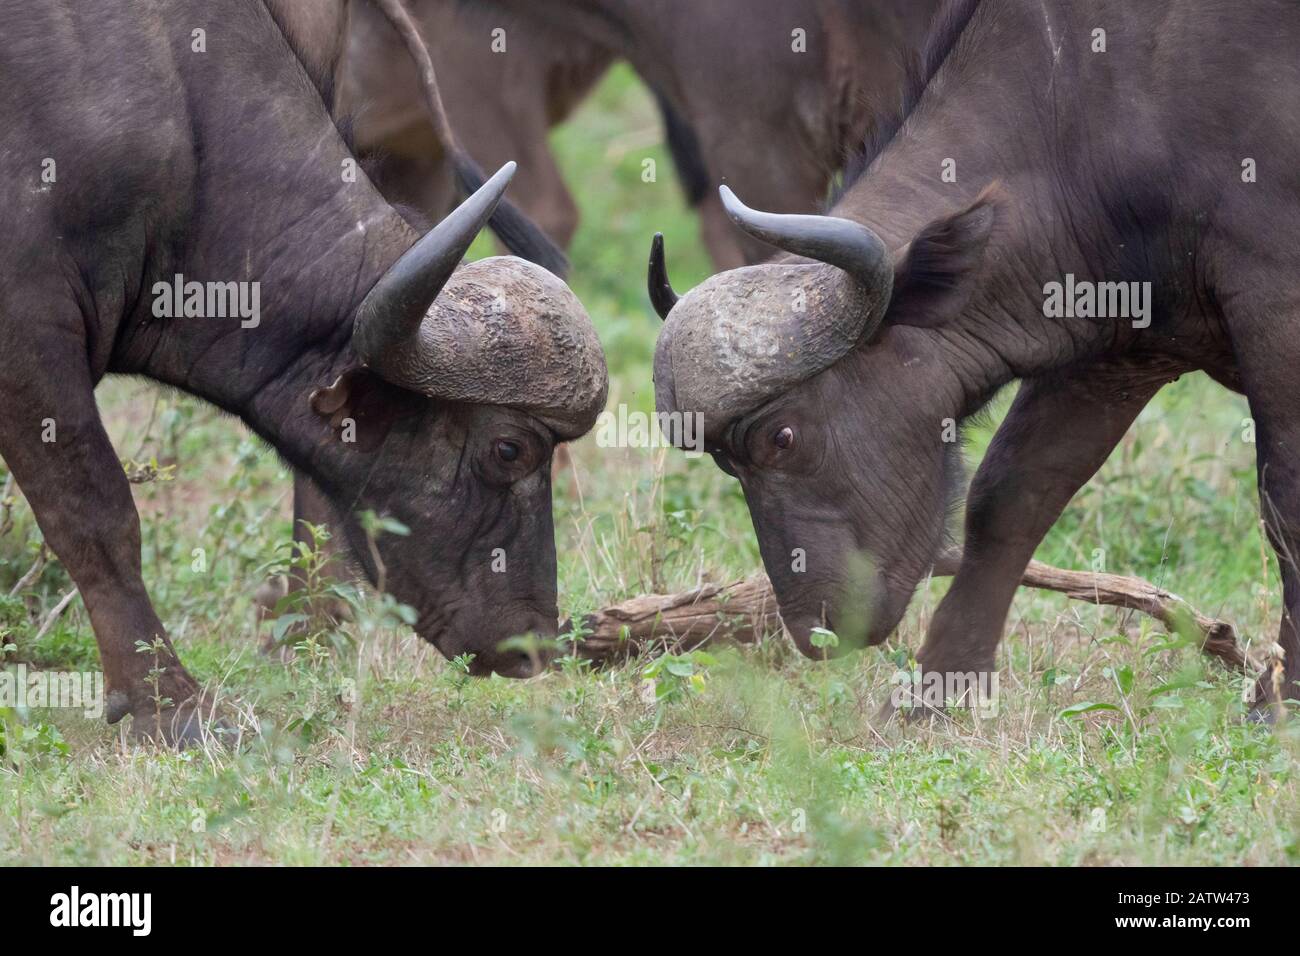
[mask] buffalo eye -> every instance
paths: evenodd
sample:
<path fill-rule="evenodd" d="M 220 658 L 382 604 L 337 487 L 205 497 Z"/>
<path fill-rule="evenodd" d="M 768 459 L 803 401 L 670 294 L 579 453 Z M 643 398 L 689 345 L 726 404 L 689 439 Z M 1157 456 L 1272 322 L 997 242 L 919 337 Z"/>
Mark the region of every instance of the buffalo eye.
<path fill-rule="evenodd" d="M 502 439 L 497 441 L 496 446 L 496 454 L 503 462 L 510 463 L 515 461 L 519 458 L 521 451 L 519 444 L 516 442 Z"/>
<path fill-rule="evenodd" d="M 793 429 L 788 426 L 784 426 L 776 431 L 772 436 L 772 440 L 775 446 L 781 450 L 787 450 L 793 447 L 795 443 L 795 435 Z"/>

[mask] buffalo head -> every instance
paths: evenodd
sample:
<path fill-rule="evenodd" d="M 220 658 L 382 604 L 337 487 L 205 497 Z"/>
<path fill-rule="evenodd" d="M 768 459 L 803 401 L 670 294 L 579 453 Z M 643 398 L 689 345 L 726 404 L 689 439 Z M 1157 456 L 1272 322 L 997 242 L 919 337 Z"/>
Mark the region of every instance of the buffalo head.
<path fill-rule="evenodd" d="M 654 374 L 658 411 L 702 415 L 706 445 L 720 467 L 740 481 L 787 630 L 805 655 L 822 656 L 824 642 L 813 642 L 813 627 L 833 629 L 847 646 L 878 642 L 892 633 L 942 541 L 949 496 L 960 472 L 956 446 L 940 411 L 953 397 L 933 393 L 934 373 L 948 358 L 934 336 L 919 327 L 940 325 L 964 306 L 993 224 L 995 207 L 989 195 L 955 216 L 932 223 L 895 252 L 871 229 L 847 218 L 769 214 L 749 209 L 725 186 L 720 190 L 727 213 L 746 232 L 795 256 L 715 275 L 679 299 L 667 280 L 661 236 L 652 245 L 649 280 L 651 298 L 665 323 L 655 351 Z"/>
<path fill-rule="evenodd" d="M 537 669 L 537 656 L 500 646 L 508 637 L 530 633 L 547 638 L 557 632 L 556 569 L 549 465 L 555 444 L 580 436 L 591 427 L 604 404 L 608 381 L 602 349 L 584 308 L 561 280 L 538 266 L 513 257 L 492 257 L 458 267 L 466 250 L 490 216 L 513 173 L 514 163 L 505 167 L 394 263 L 365 297 L 355 316 L 350 347 L 360 361 L 310 397 L 313 412 L 328 419 L 341 441 L 326 442 L 320 453 L 343 461 L 316 477 L 342 517 L 345 534 L 371 579 L 418 612 L 417 631 L 448 657 L 473 653 L 472 672 L 525 676 Z M 383 534 L 372 544 L 355 516 L 366 509 L 398 519 L 410 534 Z"/>

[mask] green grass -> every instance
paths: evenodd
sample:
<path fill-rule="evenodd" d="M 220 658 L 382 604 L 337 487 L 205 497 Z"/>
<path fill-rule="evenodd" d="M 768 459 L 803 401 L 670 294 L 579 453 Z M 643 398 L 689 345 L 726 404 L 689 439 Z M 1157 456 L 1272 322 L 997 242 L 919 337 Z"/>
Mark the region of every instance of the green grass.
<path fill-rule="evenodd" d="M 896 670 L 916 648 L 946 582 L 923 588 L 893 642 L 827 665 L 806 662 L 778 637 L 755 647 L 674 661 L 659 673 L 661 696 L 644 686 L 645 660 L 600 672 L 568 667 L 526 683 L 471 679 L 404 629 L 354 627 L 303 646 L 288 662 L 260 652 L 249 598 L 289 535 L 289 479 L 273 454 L 213 410 L 134 381 L 108 381 L 100 397 L 121 456 L 175 466 L 175 480 L 136 485 L 150 591 L 188 666 L 263 735 L 238 753 L 161 753 L 125 747 L 118 730 L 59 711 L 1 715 L 0 863 L 849 863 L 1252 864 L 1291 862 L 1297 851 L 1296 737 L 1241 722 L 1242 681 L 1138 616 L 1021 590 L 999 652 L 1001 709 L 988 720 L 963 711 L 942 725 L 885 725 L 876 718 Z M 1165 389 L 1045 541 L 1037 556 L 1058 565 L 1138 574 L 1168 586 L 1255 641 L 1271 640 L 1281 608 L 1276 563 L 1260 540 L 1251 445 L 1241 439 L 1245 403 L 1197 375 Z M 658 324 L 642 290 L 650 234 L 665 231 L 674 281 L 684 289 L 708 274 L 708 263 L 662 145 L 651 100 L 621 68 L 554 140 L 583 209 L 571 282 L 593 316 L 610 357 L 612 403 L 651 408 L 650 362 Z M 752 530 L 738 487 L 707 461 L 647 450 L 598 449 L 589 437 L 575 447 L 573 473 L 561 482 L 556 504 L 562 610 L 575 613 L 638 594 L 739 577 L 760 567 Z M 55 561 L 23 595 L 6 596 L 34 560 L 41 539 L 21 498 L 0 544 L 0 627 L 11 658 L 54 669 L 97 667 L 93 636 L 79 600 L 39 641 L 35 631 L 71 583 Z M 1007 394 L 968 439 L 973 468 L 1007 404 Z M 643 160 L 656 160 L 657 182 L 642 181 Z"/>

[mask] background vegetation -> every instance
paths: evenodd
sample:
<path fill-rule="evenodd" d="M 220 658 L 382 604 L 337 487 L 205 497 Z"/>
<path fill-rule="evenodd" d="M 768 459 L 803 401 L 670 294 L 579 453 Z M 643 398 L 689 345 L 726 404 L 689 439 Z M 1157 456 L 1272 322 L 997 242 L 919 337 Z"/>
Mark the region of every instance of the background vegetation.
<path fill-rule="evenodd" d="M 103 384 L 100 399 L 122 458 L 161 466 L 164 479 L 135 486 L 144 527 L 146 581 L 187 665 L 263 733 L 238 753 L 160 753 L 129 748 L 117 729 L 64 712 L 0 712 L 0 863 L 866 863 L 1237 864 L 1289 862 L 1297 852 L 1294 736 L 1242 723 L 1242 681 L 1139 617 L 1022 590 L 999 655 L 1002 699 L 996 718 L 960 713 L 943 725 L 884 726 L 876 717 L 896 667 L 909 663 L 946 581 L 924 588 L 892 643 L 824 666 L 802 661 L 785 640 L 594 672 L 573 664 L 526 683 L 470 679 L 405 629 L 362 623 L 297 639 L 294 653 L 262 654 L 249 599 L 271 566 L 288 556 L 290 479 L 272 452 L 213 409 L 134 380 Z M 1281 607 L 1275 561 L 1259 534 L 1252 445 L 1243 439 L 1244 402 L 1196 375 L 1165 389 L 1047 539 L 1037 556 L 1063 566 L 1135 573 L 1172 588 L 1256 641 L 1271 641 Z M 651 411 L 650 360 L 658 324 L 643 294 L 646 251 L 653 230 L 665 232 L 676 285 L 685 289 L 708 274 L 708 263 L 678 189 L 650 98 L 622 68 L 554 139 L 584 212 L 571 282 L 596 321 L 612 367 L 611 403 Z M 627 596 L 740 577 L 761 566 L 739 487 L 708 462 L 649 450 L 599 449 L 590 437 L 574 447 L 574 467 L 556 489 L 562 611 L 580 612 Z M 0 513 L 0 624 L 6 659 L 54 669 L 98 668 L 93 636 L 80 600 L 38 640 L 37 628 L 71 584 L 56 561 L 19 593 L 10 592 L 36 559 L 41 538 L 20 496 Z M 973 468 L 1008 402 L 968 437 Z M 641 181 L 644 158 L 657 160 L 658 182 Z"/>

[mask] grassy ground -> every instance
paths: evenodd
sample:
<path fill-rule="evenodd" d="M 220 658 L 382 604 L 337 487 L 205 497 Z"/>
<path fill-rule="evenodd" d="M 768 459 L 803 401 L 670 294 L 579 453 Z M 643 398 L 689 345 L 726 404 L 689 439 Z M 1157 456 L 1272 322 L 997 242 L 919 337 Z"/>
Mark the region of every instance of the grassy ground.
<path fill-rule="evenodd" d="M 988 720 L 964 711 L 942 726 L 884 726 L 875 719 L 896 669 L 916 648 L 945 582 L 922 591 L 892 643 L 824 666 L 802 661 L 783 640 L 676 661 L 647 692 L 642 661 L 598 673 L 571 666 L 526 683 L 469 679 L 409 633 L 363 624 L 312 637 L 289 662 L 259 653 L 249 597 L 289 537 L 288 478 L 272 453 L 208 408 L 131 381 L 107 382 L 100 395 L 122 458 L 174 464 L 174 479 L 135 486 L 144 523 L 146 580 L 188 667 L 261 723 L 263 736 L 238 754 L 152 753 L 124 747 L 117 729 L 61 711 L 2 714 L 7 753 L 0 761 L 0 863 L 863 863 L 1240 864 L 1289 862 L 1297 852 L 1296 740 L 1240 722 L 1242 682 L 1138 617 L 1022 590 L 1000 652 L 1001 708 Z M 1165 390 L 1043 544 L 1038 557 L 1057 564 L 1138 574 L 1171 587 L 1256 640 L 1270 640 L 1281 608 L 1275 562 L 1259 538 L 1251 443 L 1243 440 L 1244 402 L 1195 375 Z M 652 231 L 665 231 L 676 286 L 686 289 L 709 269 L 667 158 L 650 101 L 626 72 L 618 71 L 555 140 L 583 208 L 584 224 L 573 249 L 573 285 L 592 313 L 610 357 L 612 404 L 651 409 L 650 360 L 657 323 L 644 297 L 643 263 Z M 648 450 L 605 450 L 583 440 L 556 500 L 562 610 L 574 613 L 634 594 L 741 576 L 760 564 L 739 488 L 709 462 Z M 97 668 L 93 636 L 79 601 L 38 641 L 38 624 L 71 584 L 55 562 L 23 594 L 5 597 L 34 560 L 40 537 L 21 498 L 0 544 L 0 623 L 10 659 L 56 669 Z M 969 435 L 972 466 L 992 434 L 990 424 Z M 657 183 L 642 182 L 643 159 L 657 160 Z"/>

